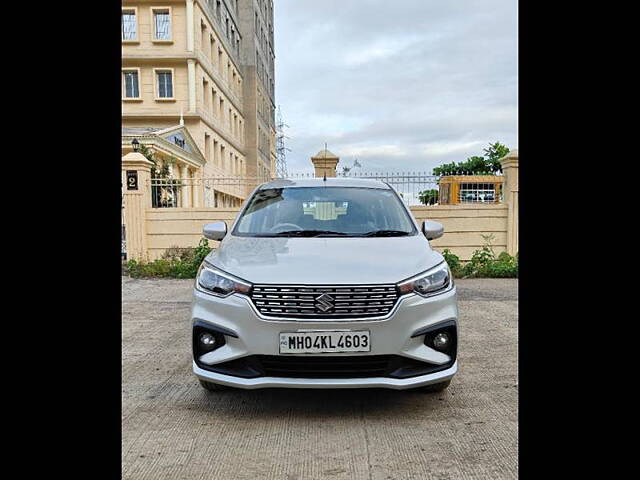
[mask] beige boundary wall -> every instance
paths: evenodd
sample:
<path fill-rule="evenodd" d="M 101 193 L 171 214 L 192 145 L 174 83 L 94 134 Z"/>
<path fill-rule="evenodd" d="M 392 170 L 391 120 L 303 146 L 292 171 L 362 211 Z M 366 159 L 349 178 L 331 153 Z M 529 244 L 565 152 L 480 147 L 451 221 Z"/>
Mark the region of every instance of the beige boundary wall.
<path fill-rule="evenodd" d="M 502 160 L 505 183 L 505 203 L 496 205 L 481 205 L 475 204 L 461 205 L 425 206 L 410 207 L 418 223 L 428 219 L 442 223 L 445 230 L 444 236 L 431 242 L 436 251 L 448 249 L 463 261 L 468 261 L 475 250 L 480 249 L 485 243 L 483 235 L 493 235 L 492 244 L 496 253 L 507 251 L 514 256 L 518 251 L 518 154 L 515 150 Z M 239 210 L 235 208 L 151 208 L 150 195 L 145 191 L 132 191 L 124 190 L 125 220 L 127 227 L 127 255 L 129 259 L 152 260 L 158 258 L 170 247 L 188 248 L 196 246 L 202 237 L 203 224 L 224 220 L 230 228 Z M 123 170 L 137 169 L 141 180 L 148 178 L 148 168 L 140 154 L 131 153 L 123 158 Z M 209 241 L 210 246 L 215 247 L 218 242 Z"/>
<path fill-rule="evenodd" d="M 432 246 L 441 253 L 446 247 L 465 261 L 470 259 L 473 252 L 485 244 L 482 235 L 494 234 L 493 244 L 496 253 L 507 250 L 507 227 L 508 207 L 504 205 L 496 206 L 482 206 L 462 207 L 452 206 L 412 207 L 411 211 L 418 222 L 428 219 L 440 222 L 445 226 L 445 234 L 439 239 L 432 241 Z M 205 223 L 222 220 L 230 227 L 240 209 L 200 208 L 160 208 L 162 209 L 146 209 L 146 238 L 148 255 L 151 260 L 160 257 L 166 249 L 175 246 L 183 248 L 196 246 L 202 237 L 202 228 Z M 210 246 L 215 246 L 219 242 L 209 241 Z"/>
<path fill-rule="evenodd" d="M 483 235 L 493 235 L 492 245 L 496 254 L 507 250 L 508 212 L 508 206 L 500 204 L 501 205 L 445 206 L 421 207 L 411 207 L 412 213 L 420 225 L 423 220 L 433 220 L 443 224 L 445 233 L 441 238 L 431 241 L 432 248 L 440 252 L 447 248 L 464 262 L 470 260 L 474 251 L 480 249 L 485 243 Z"/>
<path fill-rule="evenodd" d="M 147 209 L 146 214 L 147 248 L 150 260 L 159 258 L 166 249 L 175 246 L 182 248 L 195 247 L 203 237 L 202 230 L 204 224 L 222 220 L 227 223 L 229 229 L 239 210 L 238 208 L 202 208 L 169 208 Z M 209 240 L 209 246 L 216 247 L 219 242 Z"/>

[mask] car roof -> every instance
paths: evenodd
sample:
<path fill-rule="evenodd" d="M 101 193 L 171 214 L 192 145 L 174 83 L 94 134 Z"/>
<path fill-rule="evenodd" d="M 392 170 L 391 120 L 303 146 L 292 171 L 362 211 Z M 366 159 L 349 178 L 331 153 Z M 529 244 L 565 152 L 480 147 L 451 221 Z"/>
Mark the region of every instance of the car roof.
<path fill-rule="evenodd" d="M 331 177 L 326 179 L 320 178 L 282 179 L 279 179 L 262 184 L 259 188 L 260 190 L 276 188 L 317 187 L 354 187 L 365 188 L 390 189 L 389 185 L 382 181 L 374 179 L 353 178 L 341 177 Z"/>

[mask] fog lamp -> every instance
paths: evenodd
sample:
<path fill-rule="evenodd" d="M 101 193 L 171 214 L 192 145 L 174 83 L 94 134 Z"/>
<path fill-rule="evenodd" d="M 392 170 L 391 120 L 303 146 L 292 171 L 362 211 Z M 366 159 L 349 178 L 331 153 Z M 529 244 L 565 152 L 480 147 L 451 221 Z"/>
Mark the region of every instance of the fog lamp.
<path fill-rule="evenodd" d="M 209 349 L 213 348 L 216 344 L 216 340 L 214 336 L 208 333 L 202 333 L 199 338 L 200 342 L 205 348 Z"/>
<path fill-rule="evenodd" d="M 450 343 L 450 339 L 449 336 L 445 333 L 439 333 L 434 337 L 433 342 L 434 347 L 438 350 L 445 350 L 449 347 Z"/>

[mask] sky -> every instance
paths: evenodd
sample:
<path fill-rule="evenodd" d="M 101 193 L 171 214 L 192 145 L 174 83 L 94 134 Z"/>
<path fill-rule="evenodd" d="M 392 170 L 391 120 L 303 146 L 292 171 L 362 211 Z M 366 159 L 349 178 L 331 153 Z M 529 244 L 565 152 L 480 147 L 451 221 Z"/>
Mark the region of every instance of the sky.
<path fill-rule="evenodd" d="M 327 145 L 340 159 L 339 167 L 353 165 L 355 158 L 362 166 L 361 171 L 382 172 L 418 171 L 430 173 L 433 167 L 483 153 L 488 144 L 498 141 L 515 150 L 518 140 L 517 0 L 274 0 L 274 21 L 276 105 L 280 107 L 286 127 L 287 164 L 289 172 L 312 172 L 310 157 Z"/>

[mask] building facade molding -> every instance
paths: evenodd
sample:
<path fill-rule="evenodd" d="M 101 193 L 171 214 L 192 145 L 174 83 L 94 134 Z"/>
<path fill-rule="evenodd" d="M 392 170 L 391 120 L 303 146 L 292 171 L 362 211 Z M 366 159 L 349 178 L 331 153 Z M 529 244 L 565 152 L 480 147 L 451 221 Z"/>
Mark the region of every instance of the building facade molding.
<path fill-rule="evenodd" d="M 199 64 L 216 83 L 216 87 L 221 90 L 239 112 L 243 113 L 243 101 L 234 93 L 230 91 L 228 84 L 209 62 L 202 61 L 205 57 L 201 52 L 194 54 L 189 54 L 177 55 L 175 54 L 162 56 L 158 55 L 147 55 L 131 54 L 122 56 L 122 69 L 130 69 L 142 65 L 149 66 L 167 64 L 173 65 L 182 62 L 188 66 L 189 60 L 195 61 L 198 66 Z M 239 70 L 236 72 L 244 84 L 244 78 Z"/>
<path fill-rule="evenodd" d="M 188 52 L 195 52 L 195 29 L 194 0 L 186 0 L 186 30 L 187 40 L 186 38 L 187 48 L 186 46 Z"/>
<path fill-rule="evenodd" d="M 206 160 L 195 141 L 187 129 L 183 126 L 178 125 L 160 130 L 136 133 L 132 132 L 123 132 L 121 141 L 123 150 L 127 150 L 132 149 L 131 142 L 134 138 L 146 146 L 162 149 L 167 154 L 173 156 L 182 161 L 189 166 L 200 169 L 206 164 Z M 172 143 L 164 137 L 167 135 L 175 132 L 180 132 L 185 138 L 193 152 L 190 152 Z"/>
<path fill-rule="evenodd" d="M 199 5 L 200 9 L 206 17 L 215 33 L 223 44 L 227 52 L 227 56 L 237 71 L 239 71 L 240 59 L 240 52 L 236 52 L 233 46 L 229 46 L 229 41 L 224 33 L 218 29 L 223 28 L 214 17 L 205 1 L 201 0 L 192 0 Z M 232 18 L 236 27 L 236 32 L 240 39 L 240 44 L 242 44 L 243 36 L 240 31 L 239 23 L 235 17 L 233 16 L 235 13 L 226 8 L 226 4 L 223 0 L 221 4 L 225 5 L 225 10 L 231 13 Z"/>
<path fill-rule="evenodd" d="M 239 144 L 237 139 L 234 139 L 228 129 L 224 127 L 219 124 L 216 124 L 209 119 L 208 115 L 204 115 L 198 110 L 197 117 L 223 140 L 237 151 L 244 156 L 245 154 L 245 146 Z"/>
<path fill-rule="evenodd" d="M 246 155 L 245 145 L 240 145 L 237 140 L 230 136 L 230 132 L 220 125 L 213 122 L 201 114 L 199 109 L 195 112 L 189 112 L 183 113 L 183 120 L 190 120 L 201 121 L 219 137 L 225 142 L 232 147 L 239 153 L 243 155 Z M 160 113 L 156 114 L 152 113 L 142 114 L 126 114 L 122 113 L 122 118 L 128 119 L 126 118 L 140 120 L 174 119 L 179 122 L 180 114 L 170 115 Z"/>
<path fill-rule="evenodd" d="M 196 89 L 195 61 L 194 59 L 187 59 L 187 70 L 188 92 L 188 98 L 189 112 L 195 112 L 197 108 Z"/>
<path fill-rule="evenodd" d="M 194 57 L 199 66 L 216 82 L 216 87 L 223 92 L 239 113 L 243 114 L 243 101 L 234 93 L 230 91 L 228 82 L 223 79 L 220 73 L 216 71 L 211 62 L 202 60 L 208 58 L 201 52 Z M 237 74 L 244 84 L 244 78 L 238 70 Z"/>

